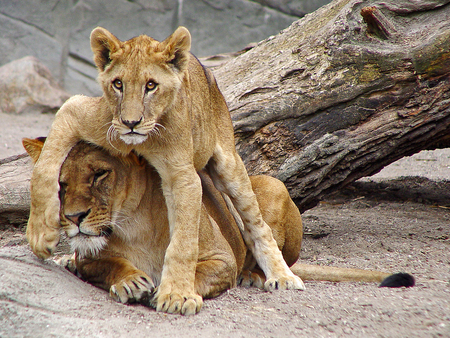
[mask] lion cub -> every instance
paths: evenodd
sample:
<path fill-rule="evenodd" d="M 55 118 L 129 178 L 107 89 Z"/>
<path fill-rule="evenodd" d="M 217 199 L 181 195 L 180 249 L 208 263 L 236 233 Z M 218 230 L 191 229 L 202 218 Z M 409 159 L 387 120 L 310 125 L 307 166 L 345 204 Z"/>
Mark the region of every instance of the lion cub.
<path fill-rule="evenodd" d="M 156 293 L 157 311 L 171 312 L 175 307 L 182 313 L 197 313 L 202 305 L 202 298 L 195 290 L 195 272 L 198 259 L 198 232 L 201 213 L 202 187 L 197 171 L 206 168 L 211 176 L 217 189 L 229 197 L 243 222 L 241 229 L 244 239 L 267 278 L 265 285 L 266 290 L 283 289 L 304 289 L 304 284 L 287 266 L 268 226 L 264 221 L 244 165 L 235 148 L 233 127 L 227 106 L 211 72 L 202 66 L 190 52 L 191 36 L 186 28 L 180 27 L 162 43 L 144 35 L 122 42 L 104 28 L 95 28 L 91 34 L 91 46 L 99 73 L 98 79 L 103 89 L 103 96 L 95 98 L 75 96 L 68 100 L 58 112 L 41 155 L 34 168 L 31 180 L 31 205 L 27 231 L 27 238 L 34 253 L 41 258 L 48 258 L 59 241 L 59 219 L 58 178 L 61 167 L 70 150 L 81 140 L 103 147 L 114 155 L 128 155 L 132 150 L 144 157 L 158 172 L 167 207 L 170 235 L 170 241 L 164 259 L 161 282 Z M 182 280 L 176 277 L 183 274 Z"/>

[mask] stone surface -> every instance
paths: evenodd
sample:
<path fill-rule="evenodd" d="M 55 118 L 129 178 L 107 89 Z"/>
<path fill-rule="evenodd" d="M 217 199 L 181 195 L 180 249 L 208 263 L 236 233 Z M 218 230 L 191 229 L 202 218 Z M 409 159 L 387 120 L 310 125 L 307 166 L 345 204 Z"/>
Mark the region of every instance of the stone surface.
<path fill-rule="evenodd" d="M 180 25 L 186 26 L 191 32 L 193 39 L 192 52 L 198 56 L 203 56 L 243 49 L 248 43 L 259 41 L 277 33 L 299 18 L 296 13 L 302 14 L 304 10 L 291 10 L 297 8 L 315 9 L 311 6 L 312 0 L 266 1 L 262 4 L 247 0 L 217 0 L 213 1 L 181 0 L 113 0 L 106 2 L 101 0 L 83 1 L 63 1 L 51 0 L 43 2 L 39 0 L 0 0 L 0 46 L 0 65 L 28 55 L 34 55 L 47 66 L 60 84 L 71 94 L 100 95 L 100 88 L 96 82 L 97 73 L 93 63 L 89 40 L 91 30 L 97 26 L 105 27 L 119 38 L 125 40 L 140 34 L 147 34 L 159 40 L 166 38 Z M 323 0 L 319 4 L 330 2 Z M 286 10 L 287 14 L 281 11 Z"/>
<path fill-rule="evenodd" d="M 34 57 L 28 56 L 12 62 L 0 67 L 0 113 L 15 113 L 17 114 L 35 112 L 40 112 L 45 113 L 55 111 L 60 107 L 69 96 L 69 94 L 62 90 L 53 77 L 49 70 L 38 60 Z"/>
<path fill-rule="evenodd" d="M 304 0 L 300 1 L 296 0 L 254 0 L 254 1 L 287 14 L 298 16 L 303 16 L 306 14 L 314 11 L 320 7 L 330 2 L 326 0 Z"/>
<path fill-rule="evenodd" d="M 357 192 L 345 201 L 324 203 L 303 215 L 306 236 L 302 244 L 301 261 L 305 263 L 412 273 L 417 280 L 414 288 L 380 288 L 370 283 L 343 283 L 307 282 L 305 291 L 281 291 L 269 293 L 253 288 L 235 288 L 214 299 L 206 300 L 200 313 L 194 316 L 166 315 L 140 305 L 125 305 L 114 302 L 106 292 L 81 281 L 49 260 L 43 261 L 36 258 L 25 244 L 24 233 L 20 227 L 12 227 L 2 232 L 0 239 L 0 337 L 96 337 L 306 337 L 448 337 L 450 330 L 450 285 L 448 225 L 449 221 L 448 210 L 410 202 L 385 202 L 362 197 Z M 315 234 L 324 234 L 314 239 Z"/>

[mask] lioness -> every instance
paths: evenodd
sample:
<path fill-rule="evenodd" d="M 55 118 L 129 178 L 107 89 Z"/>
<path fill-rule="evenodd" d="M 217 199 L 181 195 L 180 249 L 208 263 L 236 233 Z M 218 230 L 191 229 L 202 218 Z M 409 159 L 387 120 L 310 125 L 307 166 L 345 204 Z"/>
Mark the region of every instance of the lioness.
<path fill-rule="evenodd" d="M 135 301 L 154 306 L 150 293 L 160 284 L 165 252 L 170 241 L 166 204 L 160 187 L 161 179 L 152 167 L 132 153 L 126 157 L 113 157 L 102 149 L 80 141 L 70 152 L 62 167 L 59 181 L 61 186 L 61 204 L 60 221 L 77 256 L 74 260 L 65 261 L 84 279 L 110 292 L 112 298 L 123 303 Z M 199 230 L 198 253 L 195 276 L 195 292 L 204 297 L 213 297 L 238 284 L 263 288 L 265 278 L 246 246 L 235 221 L 221 196 L 205 173 L 201 173 L 203 196 Z M 282 182 L 268 176 L 251 176 L 250 179 L 264 218 L 270 227 L 286 262 L 290 266 L 298 260 L 302 239 L 302 223 L 300 214 Z M 382 272 L 295 264 L 295 271 L 306 280 L 355 281 L 379 282 L 390 275 Z M 38 160 L 43 144 L 43 139 L 23 139 L 23 145 L 34 161 Z M 172 312 L 179 312 L 181 304 L 173 304 Z M 398 281 L 388 286 L 409 285 L 404 282 L 398 285 Z M 406 275 L 409 282 L 413 282 L 412 276 Z M 181 270 L 177 278 L 184 278 Z"/>
<path fill-rule="evenodd" d="M 211 72 L 202 66 L 190 52 L 191 36 L 186 28 L 180 27 L 162 43 L 144 35 L 122 42 L 105 29 L 98 27 L 91 32 L 91 46 L 99 73 L 98 79 L 103 89 L 103 96 L 96 98 L 75 95 L 63 105 L 57 114 L 41 156 L 34 167 L 31 182 L 31 205 L 27 231 L 27 238 L 34 253 L 41 258 L 48 258 L 59 241 L 59 220 L 58 177 L 62 164 L 70 150 L 81 140 L 101 146 L 114 155 L 127 155 L 133 150 L 144 157 L 156 170 L 161 177 L 163 193 L 166 201 L 170 231 L 170 241 L 164 259 L 161 282 L 156 293 L 157 311 L 170 311 L 181 306 L 181 313 L 197 312 L 202 304 L 202 299 L 194 290 L 196 265 L 198 260 L 198 233 L 201 211 L 202 187 L 197 171 L 206 168 L 219 191 L 228 195 L 243 221 L 242 231 L 244 239 L 266 276 L 265 289 L 304 289 L 304 284 L 287 266 L 267 224 L 263 220 L 257 201 L 243 163 L 235 149 L 233 128 L 228 108 Z M 179 279 L 181 273 L 185 278 Z"/>

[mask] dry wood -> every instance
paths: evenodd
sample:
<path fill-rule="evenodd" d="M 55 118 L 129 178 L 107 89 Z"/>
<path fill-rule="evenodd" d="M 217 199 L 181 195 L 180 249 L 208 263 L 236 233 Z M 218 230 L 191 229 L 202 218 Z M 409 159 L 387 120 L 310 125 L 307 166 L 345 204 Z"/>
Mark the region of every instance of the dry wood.
<path fill-rule="evenodd" d="M 447 1 L 360 1 L 338 0 L 303 18 L 279 34 L 260 43 L 253 49 L 216 69 L 215 74 L 229 105 L 235 127 L 238 149 L 251 174 L 264 173 L 284 180 L 302 211 L 314 206 L 321 197 L 361 177 L 374 174 L 390 163 L 424 149 L 447 146 L 450 133 L 450 6 Z"/>
<path fill-rule="evenodd" d="M 28 214 L 30 207 L 30 189 L 29 189 L 32 166 L 30 157 L 26 153 L 0 160 L 0 218 L 7 218 L 11 223 L 15 223 L 16 218 Z"/>

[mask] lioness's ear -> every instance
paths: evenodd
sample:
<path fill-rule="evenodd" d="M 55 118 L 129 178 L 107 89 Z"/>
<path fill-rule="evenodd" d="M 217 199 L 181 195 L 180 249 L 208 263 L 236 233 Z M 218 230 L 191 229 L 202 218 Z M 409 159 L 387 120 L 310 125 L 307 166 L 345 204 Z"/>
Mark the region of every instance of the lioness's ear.
<path fill-rule="evenodd" d="M 189 56 L 189 52 L 191 47 L 191 36 L 188 30 L 184 27 L 180 26 L 174 33 L 162 42 L 161 41 L 160 48 L 161 52 L 166 55 L 168 63 L 172 64 L 177 70 L 182 71 L 186 68 Z"/>
<path fill-rule="evenodd" d="M 23 146 L 33 161 L 33 163 L 36 163 L 40 155 L 46 139 L 45 137 L 40 137 L 35 139 L 23 138 L 22 141 Z"/>
<path fill-rule="evenodd" d="M 137 155 L 133 150 L 129 155 L 129 157 L 132 161 L 133 163 L 138 165 L 139 166 L 144 166 L 146 164 L 146 160 L 142 157 Z"/>
<path fill-rule="evenodd" d="M 110 55 L 120 49 L 122 44 L 120 40 L 107 30 L 101 27 L 97 27 L 92 31 L 90 36 L 91 48 L 94 54 L 94 61 L 96 65 L 100 71 L 104 71 L 105 67 L 112 61 Z"/>

